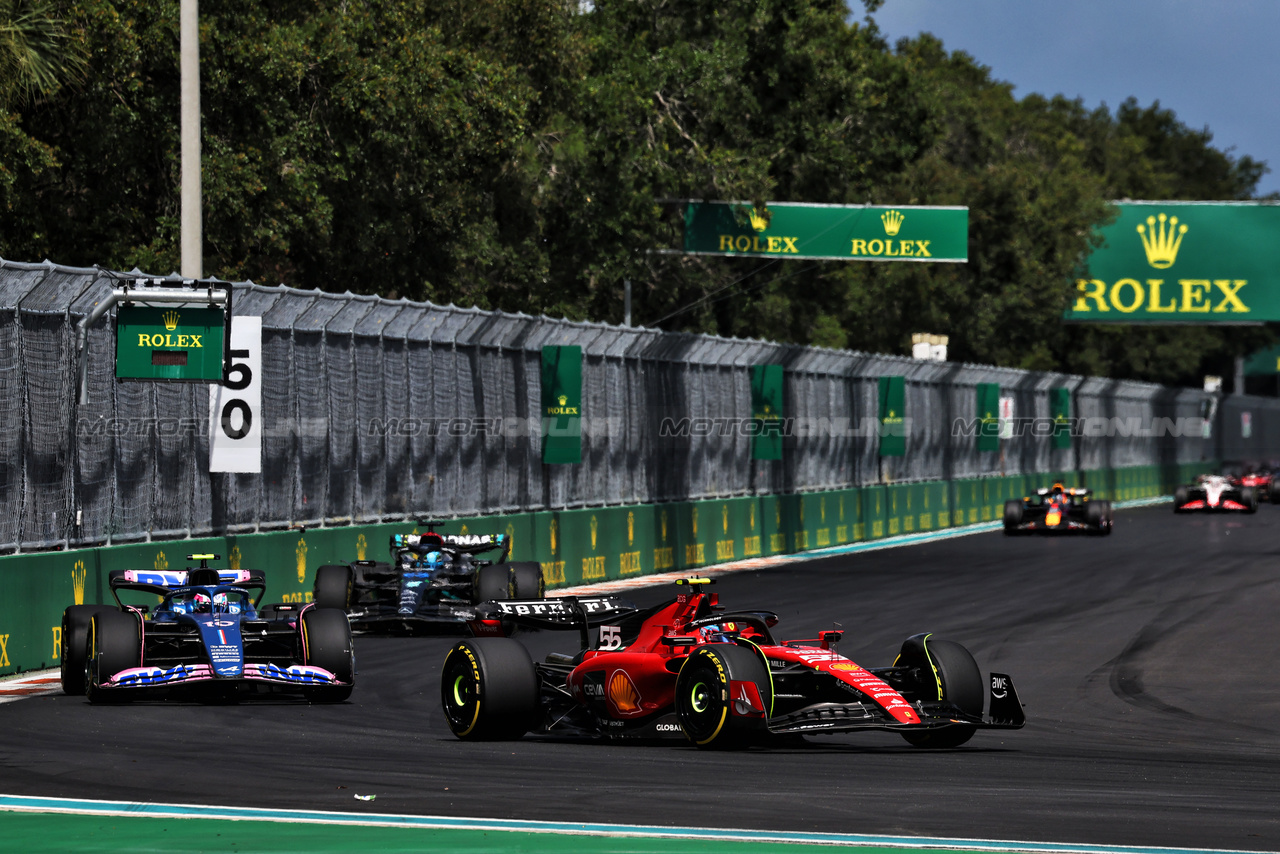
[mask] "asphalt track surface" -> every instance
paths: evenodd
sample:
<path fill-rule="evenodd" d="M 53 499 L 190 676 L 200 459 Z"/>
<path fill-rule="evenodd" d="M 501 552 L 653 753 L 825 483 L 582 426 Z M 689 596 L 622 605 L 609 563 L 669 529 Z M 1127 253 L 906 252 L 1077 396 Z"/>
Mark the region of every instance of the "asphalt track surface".
<path fill-rule="evenodd" d="M 890 733 L 829 736 L 737 753 L 703 752 L 679 742 L 639 745 L 526 739 L 500 744 L 459 743 L 448 731 L 440 711 L 438 669 L 451 638 L 358 638 L 358 685 L 350 702 L 332 707 L 277 700 L 218 706 L 163 702 L 92 708 L 83 698 L 50 695 L 0 706 L 0 793 L 62 797 L 372 812 L 1131 845 L 1280 850 L 1280 508 L 1265 506 L 1254 516 L 1175 517 L 1165 506 L 1120 512 L 1112 538 L 1006 538 L 996 532 L 719 577 L 715 590 L 729 607 L 762 607 L 780 613 L 779 637 L 808 637 L 838 621 L 847 632 L 840 651 L 868 667 L 890 663 L 904 637 L 925 630 L 969 646 L 982 667 L 1012 674 L 1030 719 L 1023 731 L 978 733 L 963 749 L 920 751 Z M 523 634 L 534 655 L 574 649 L 576 633 Z M 670 597 L 667 586 L 628 594 L 640 606 Z"/>

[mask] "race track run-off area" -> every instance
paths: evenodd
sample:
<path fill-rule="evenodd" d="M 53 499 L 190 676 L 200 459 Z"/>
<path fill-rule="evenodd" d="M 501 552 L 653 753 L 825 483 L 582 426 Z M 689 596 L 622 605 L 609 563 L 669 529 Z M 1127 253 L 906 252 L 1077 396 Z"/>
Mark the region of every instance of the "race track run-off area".
<path fill-rule="evenodd" d="M 865 666 L 889 665 L 905 637 L 926 630 L 969 647 L 983 669 L 1012 674 L 1029 716 L 1025 730 L 982 732 L 957 750 L 917 750 L 890 733 L 814 737 L 738 752 L 702 752 L 682 742 L 616 745 L 528 737 L 516 743 L 462 743 L 449 734 L 439 706 L 439 667 L 452 638 L 357 638 L 358 687 L 348 703 L 320 707 L 285 698 L 223 706 L 157 702 L 95 708 L 81 698 L 37 692 L 0 707 L 0 809 L 33 812 L 0 812 L 0 850 L 450 851 L 779 851 L 787 841 L 868 848 L 1092 850 L 1099 846 L 1277 851 L 1280 839 L 1280 507 L 1264 506 L 1253 516 L 1178 517 L 1159 506 L 1121 511 L 1112 537 L 1008 538 L 993 532 L 717 575 L 715 591 L 730 608 L 763 608 L 780 614 L 777 636 L 802 638 L 837 624 L 846 632 L 839 651 Z M 533 654 L 575 650 L 576 633 L 521 633 Z M 672 596 L 674 587 L 628 590 L 627 597 L 642 607 Z M 655 839 L 644 828 L 696 828 L 707 832 Z M 193 819 L 170 804 L 219 808 Z M 345 822 L 338 829 L 312 823 L 330 818 Z"/>

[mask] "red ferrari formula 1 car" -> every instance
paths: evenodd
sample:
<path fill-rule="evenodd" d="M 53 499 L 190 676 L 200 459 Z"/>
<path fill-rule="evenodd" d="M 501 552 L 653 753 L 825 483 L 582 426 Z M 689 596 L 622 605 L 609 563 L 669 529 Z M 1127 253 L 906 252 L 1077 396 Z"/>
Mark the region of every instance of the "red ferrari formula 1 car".
<path fill-rule="evenodd" d="M 1207 474 L 1199 476 L 1194 484 L 1187 486 L 1179 486 L 1175 491 L 1173 508 L 1175 513 L 1198 511 L 1225 511 L 1255 513 L 1258 507 L 1257 495 L 1253 487 L 1241 486 L 1238 480 L 1224 476 Z"/>
<path fill-rule="evenodd" d="M 704 587 L 711 580 L 695 578 L 678 581 L 682 589 L 674 600 L 640 611 L 612 597 L 493 601 L 471 626 L 478 637 L 458 642 L 446 655 L 441 678 L 442 705 L 450 729 L 461 739 L 512 739 L 529 732 L 604 737 L 686 737 L 702 748 L 739 747 L 771 735 L 833 733 L 867 730 L 895 731 L 915 746 L 949 748 L 966 743 L 979 728 L 1018 729 L 1026 720 L 1010 676 L 993 672 L 986 680 L 965 647 L 922 633 L 906 639 L 893 666 L 866 669 L 837 653 L 840 631 L 823 631 L 817 639 L 776 641 L 771 633 L 778 617 L 767 611 L 725 611 Z M 502 635 L 510 625 L 580 630 L 582 650 L 574 654 L 551 653 L 544 662 L 534 663 L 523 644 Z M 591 627 L 598 628 L 596 645 L 589 644 Z"/>

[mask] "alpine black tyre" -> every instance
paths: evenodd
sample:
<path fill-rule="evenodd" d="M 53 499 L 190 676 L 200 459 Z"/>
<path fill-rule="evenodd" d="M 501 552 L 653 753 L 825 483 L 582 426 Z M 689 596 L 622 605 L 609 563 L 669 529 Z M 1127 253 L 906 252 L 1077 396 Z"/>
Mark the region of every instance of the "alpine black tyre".
<path fill-rule="evenodd" d="M 92 704 L 128 701 L 128 694 L 117 689 L 105 689 L 100 686 L 112 676 L 128 669 L 141 666 L 142 654 L 140 620 L 134 613 L 112 609 L 92 614 L 87 647 L 85 670 L 85 694 Z"/>
<path fill-rule="evenodd" d="M 968 715 L 981 718 L 986 685 L 980 670 L 969 651 L 960 644 L 943 640 L 927 639 L 925 647 L 937 679 L 939 699 L 951 703 Z M 932 748 L 955 748 L 969 741 L 977 728 L 973 726 L 953 725 L 939 729 L 902 732 L 904 739 L 914 746 Z"/>
<path fill-rule="evenodd" d="M 313 590 L 313 598 L 318 609 L 336 608 L 344 611 L 349 607 L 352 583 L 352 573 L 350 567 L 345 565 L 321 565 L 316 572 Z"/>
<path fill-rule="evenodd" d="M 772 708 L 772 682 L 768 668 L 758 651 L 749 647 L 726 644 L 710 644 L 697 649 L 686 659 L 677 676 L 675 706 L 680 725 L 686 736 L 701 749 L 730 749 L 743 747 L 767 731 L 767 720 Z M 731 697 L 732 682 L 754 683 L 758 697 Z M 762 707 L 756 707 L 757 699 Z"/>
<path fill-rule="evenodd" d="M 344 610 L 334 608 L 313 607 L 303 611 L 300 629 L 305 663 L 331 672 L 341 681 L 349 684 L 336 686 L 324 685 L 306 689 L 304 695 L 313 702 L 333 703 L 348 700 L 353 688 L 354 672 L 354 649 L 349 621 Z"/>
<path fill-rule="evenodd" d="M 536 562 L 516 562 L 507 564 L 510 574 L 510 599 L 520 599 L 545 598 L 545 583 L 540 564 Z"/>
<path fill-rule="evenodd" d="M 540 708 L 538 676 L 529 654 L 523 644 L 509 638 L 478 638 L 458 642 L 446 655 L 441 676 L 441 700 L 447 723 L 456 737 L 466 740 L 516 740 L 536 726 Z"/>
<path fill-rule="evenodd" d="M 511 579 L 507 564 L 495 564 L 479 567 L 475 573 L 473 583 L 473 605 L 488 601 L 503 600 L 510 598 Z"/>
<path fill-rule="evenodd" d="M 60 639 L 60 679 L 63 692 L 68 695 L 83 696 L 85 692 L 86 663 L 88 652 L 87 648 L 93 615 L 100 612 L 118 610 L 110 606 L 102 605 L 74 605 L 66 608 L 63 615 Z"/>

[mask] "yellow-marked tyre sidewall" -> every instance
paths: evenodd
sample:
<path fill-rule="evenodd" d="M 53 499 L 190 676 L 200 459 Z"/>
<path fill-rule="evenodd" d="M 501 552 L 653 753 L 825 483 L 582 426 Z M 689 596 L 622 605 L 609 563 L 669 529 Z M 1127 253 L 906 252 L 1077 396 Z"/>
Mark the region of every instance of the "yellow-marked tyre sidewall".
<path fill-rule="evenodd" d="M 442 703 L 445 709 L 447 722 L 456 736 L 465 739 L 472 735 L 479 720 L 482 702 L 479 692 L 481 677 L 479 664 L 473 652 L 463 644 L 458 644 L 447 653 L 442 670 Z M 457 703 L 459 680 L 470 679 L 470 689 L 473 694 L 469 703 Z M 468 718 L 468 704 L 470 713 Z"/>
<path fill-rule="evenodd" d="M 712 746 L 724 731 L 729 712 L 729 676 L 724 661 L 712 650 L 706 647 L 697 650 L 686 659 L 677 677 L 676 700 L 677 714 L 686 737 L 701 747 Z"/>

